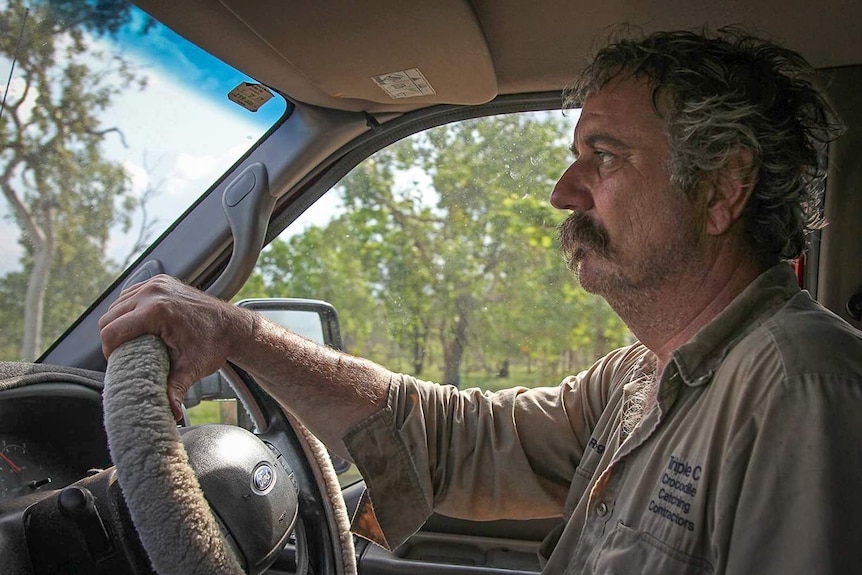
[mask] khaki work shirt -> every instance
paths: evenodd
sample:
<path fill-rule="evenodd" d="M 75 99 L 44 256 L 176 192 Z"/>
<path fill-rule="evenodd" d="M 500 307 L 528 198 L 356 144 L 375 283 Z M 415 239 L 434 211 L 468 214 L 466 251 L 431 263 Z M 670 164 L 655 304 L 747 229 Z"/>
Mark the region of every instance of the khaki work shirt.
<path fill-rule="evenodd" d="M 645 573 L 812 574 L 860 572 L 862 561 L 862 334 L 800 292 L 790 267 L 783 263 L 764 273 L 711 323 L 675 352 L 660 378 L 657 402 L 629 437 L 621 438 L 621 410 L 631 371 L 649 351 L 640 343 L 612 352 L 587 370 L 553 388 L 513 389 L 492 394 L 435 385 L 400 375 L 391 382 L 388 405 L 351 430 L 344 439 L 365 480 L 368 490 L 354 520 L 355 531 L 387 547 L 396 547 L 420 527 L 432 512 L 474 520 L 562 516 L 561 524 L 541 546 L 546 573 Z"/>

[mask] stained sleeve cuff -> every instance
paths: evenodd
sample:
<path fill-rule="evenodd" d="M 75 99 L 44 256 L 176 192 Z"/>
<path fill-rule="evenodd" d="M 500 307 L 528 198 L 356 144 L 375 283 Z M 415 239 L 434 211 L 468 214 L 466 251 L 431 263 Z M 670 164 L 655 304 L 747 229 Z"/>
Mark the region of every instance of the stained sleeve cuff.
<path fill-rule="evenodd" d="M 395 426 L 392 407 L 388 405 L 352 428 L 342 440 L 365 481 L 366 487 L 352 522 L 351 529 L 354 533 L 391 551 L 403 543 L 422 526 L 432 512 L 432 495 L 423 491 L 413 460 L 409 456 L 407 449 Z"/>

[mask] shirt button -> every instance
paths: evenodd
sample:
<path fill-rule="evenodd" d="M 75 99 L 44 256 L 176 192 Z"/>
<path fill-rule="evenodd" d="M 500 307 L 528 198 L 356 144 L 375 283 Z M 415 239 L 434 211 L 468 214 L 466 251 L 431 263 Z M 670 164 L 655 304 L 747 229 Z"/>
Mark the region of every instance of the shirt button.
<path fill-rule="evenodd" d="M 600 502 L 596 507 L 595 512 L 596 510 L 596 514 L 600 517 L 604 517 L 608 512 L 608 507 L 606 503 L 604 502 Z"/>

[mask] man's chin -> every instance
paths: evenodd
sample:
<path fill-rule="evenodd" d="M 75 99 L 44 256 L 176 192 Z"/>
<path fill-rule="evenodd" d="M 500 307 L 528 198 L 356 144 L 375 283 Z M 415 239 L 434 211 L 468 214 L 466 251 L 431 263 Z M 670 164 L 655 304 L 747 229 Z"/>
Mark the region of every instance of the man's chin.
<path fill-rule="evenodd" d="M 596 295 L 601 295 L 599 287 L 600 284 L 588 275 L 583 275 L 579 269 L 576 276 L 579 284 L 583 290 L 589 293 Z"/>
<path fill-rule="evenodd" d="M 581 287 L 589 293 L 605 297 L 611 294 L 607 293 L 614 290 L 618 283 L 617 270 L 612 269 L 612 265 L 607 259 L 599 257 L 595 254 L 584 254 L 581 258 L 577 260 L 572 268 Z"/>
<path fill-rule="evenodd" d="M 586 291 L 593 294 L 604 296 L 609 283 L 615 273 L 611 259 L 591 249 L 579 246 L 566 256 L 568 268 L 573 272 L 581 287 Z"/>
<path fill-rule="evenodd" d="M 575 254 L 575 258 L 572 259 L 569 267 L 574 273 L 580 285 L 585 291 L 595 294 L 599 293 L 601 284 L 600 274 L 595 262 L 595 258 L 590 256 L 585 252 L 579 250 L 580 253 Z"/>

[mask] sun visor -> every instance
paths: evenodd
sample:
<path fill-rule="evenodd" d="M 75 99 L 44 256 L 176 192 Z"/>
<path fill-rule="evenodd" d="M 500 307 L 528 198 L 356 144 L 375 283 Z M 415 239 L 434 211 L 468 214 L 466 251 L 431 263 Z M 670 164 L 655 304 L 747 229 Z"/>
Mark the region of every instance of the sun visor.
<path fill-rule="evenodd" d="M 434 2 L 405 2 L 401 0 L 364 0 L 360 2 L 324 0 L 288 3 L 281 0 L 183 0 L 171 2 L 156 0 L 138 0 L 138 4 L 174 30 L 249 75 L 278 89 L 296 100 L 325 107 L 376 112 L 406 110 L 431 104 L 477 104 L 489 101 L 497 95 L 496 73 L 483 32 L 469 2 L 462 0 L 438 0 Z M 190 22 L 187 14 L 195 14 L 195 20 Z"/>

